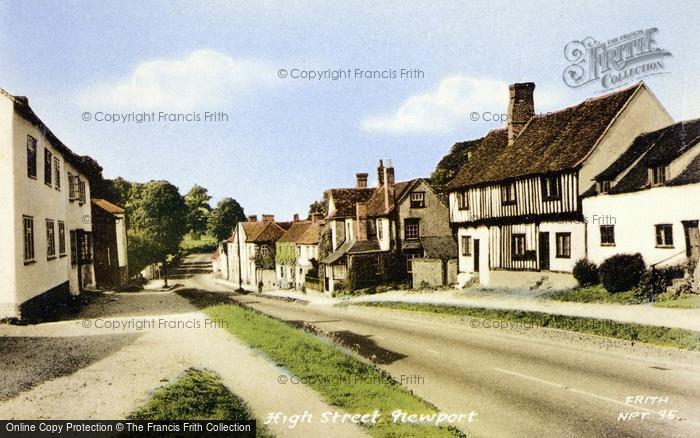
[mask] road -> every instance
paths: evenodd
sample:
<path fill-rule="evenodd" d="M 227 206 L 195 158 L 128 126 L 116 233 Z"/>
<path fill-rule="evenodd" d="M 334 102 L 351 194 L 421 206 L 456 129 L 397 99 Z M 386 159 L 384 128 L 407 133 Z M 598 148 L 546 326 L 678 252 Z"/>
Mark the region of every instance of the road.
<path fill-rule="evenodd" d="M 628 351 L 610 350 L 538 336 L 531 336 L 524 332 L 470 327 L 468 323 L 456 324 L 401 312 L 313 305 L 274 300 L 253 294 L 236 298 L 251 307 L 283 320 L 306 322 L 327 333 L 333 332 L 345 338 L 359 339 L 369 344 L 378 355 L 381 367 L 421 397 L 448 413 L 466 413 L 475 410 L 479 420 L 464 427 L 479 436 L 514 437 L 530 436 L 555 437 L 627 436 L 642 437 L 651 436 L 685 437 L 700 436 L 700 417 L 697 407 L 700 401 L 700 363 L 672 364 Z M 196 286 L 210 290 L 223 289 L 206 276 L 199 275 L 189 280 Z M 660 396 L 662 400 L 625 404 L 628 396 Z M 620 414 L 638 412 L 638 418 L 617 421 Z M 659 419 L 669 411 L 683 420 Z"/>

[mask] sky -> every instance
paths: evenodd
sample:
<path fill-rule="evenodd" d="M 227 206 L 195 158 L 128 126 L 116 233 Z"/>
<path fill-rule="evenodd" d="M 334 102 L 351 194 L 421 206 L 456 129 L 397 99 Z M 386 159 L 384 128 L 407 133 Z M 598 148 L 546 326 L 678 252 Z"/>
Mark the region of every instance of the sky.
<path fill-rule="evenodd" d="M 355 172 L 370 172 L 370 184 L 374 184 L 377 160 L 391 158 L 398 180 L 427 176 L 455 142 L 482 137 L 490 130 L 504 126 L 497 115 L 507 112 L 507 84 L 535 81 L 535 109 L 537 113 L 555 110 L 607 92 L 598 82 L 572 89 L 561 79 L 568 64 L 564 51 L 569 42 L 590 37 L 603 42 L 641 29 L 656 28 L 655 45 L 672 53 L 664 59 L 663 72 L 643 79 L 676 121 L 700 117 L 700 35 L 696 29 L 700 13 L 693 1 L 583 2 L 579 6 L 562 2 L 436 1 L 344 1 L 251 2 L 223 1 L 0 1 L 0 88 L 29 98 L 30 105 L 55 134 L 76 153 L 90 155 L 102 165 L 106 178 L 122 177 L 132 181 L 169 180 L 184 193 L 195 183 L 208 188 L 214 203 L 226 196 L 238 199 L 247 214 L 271 213 L 281 220 L 302 213 L 329 188 L 354 186 Z M 137 122 L 144 113 L 155 117 Z"/>

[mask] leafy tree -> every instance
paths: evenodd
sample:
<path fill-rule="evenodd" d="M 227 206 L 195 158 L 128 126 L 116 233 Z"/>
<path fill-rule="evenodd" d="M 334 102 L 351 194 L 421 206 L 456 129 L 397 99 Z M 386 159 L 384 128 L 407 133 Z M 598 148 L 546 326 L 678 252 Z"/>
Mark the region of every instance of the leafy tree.
<path fill-rule="evenodd" d="M 208 231 L 219 241 L 224 240 L 230 236 L 237 223 L 245 220 L 244 210 L 236 200 L 226 197 L 219 202 L 214 210 L 210 213 L 208 221 Z"/>
<path fill-rule="evenodd" d="M 443 186 L 450 182 L 461 168 L 469 159 L 471 153 L 478 144 L 479 140 L 478 140 L 455 143 L 450 150 L 447 155 L 445 155 L 437 165 L 431 176 L 433 183 L 438 186 Z"/>
<path fill-rule="evenodd" d="M 184 199 L 175 186 L 166 181 L 152 181 L 140 187 L 137 191 L 131 191 L 133 198 L 131 204 L 131 225 L 133 229 L 131 234 L 136 237 L 136 250 L 142 252 L 134 257 L 141 263 L 161 263 L 166 287 L 167 285 L 168 261 L 178 253 L 180 243 L 187 230 L 186 218 L 187 210 Z M 130 240 L 129 245 L 133 245 Z"/>
<path fill-rule="evenodd" d="M 207 189 L 195 184 L 185 196 L 185 202 L 188 210 L 187 217 L 187 226 L 192 235 L 193 240 L 199 240 L 201 234 L 206 233 L 208 219 L 211 209 L 209 202 L 211 198 Z"/>

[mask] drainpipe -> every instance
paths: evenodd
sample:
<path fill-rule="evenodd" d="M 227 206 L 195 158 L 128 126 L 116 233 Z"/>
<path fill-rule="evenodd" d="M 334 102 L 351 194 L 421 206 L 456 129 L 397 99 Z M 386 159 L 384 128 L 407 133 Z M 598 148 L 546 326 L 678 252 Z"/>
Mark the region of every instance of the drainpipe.
<path fill-rule="evenodd" d="M 237 251 L 238 265 L 239 269 L 238 271 L 239 289 L 242 289 L 242 271 L 241 273 L 242 267 L 241 261 L 240 240 L 241 242 L 240 235 L 240 220 L 237 224 Z"/>

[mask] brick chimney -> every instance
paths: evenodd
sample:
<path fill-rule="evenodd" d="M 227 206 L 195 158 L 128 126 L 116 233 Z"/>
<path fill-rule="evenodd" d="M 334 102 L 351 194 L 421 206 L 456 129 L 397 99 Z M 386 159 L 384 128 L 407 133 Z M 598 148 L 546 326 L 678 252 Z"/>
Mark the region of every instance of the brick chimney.
<path fill-rule="evenodd" d="M 311 222 L 314 223 L 322 219 L 323 215 L 322 214 L 318 212 L 313 212 L 315 213 L 311 213 L 310 218 Z"/>
<path fill-rule="evenodd" d="M 356 203 L 356 241 L 368 241 L 367 220 L 367 203 Z"/>
<path fill-rule="evenodd" d="M 394 169 L 392 165 L 390 160 L 387 160 L 387 164 L 384 170 L 384 178 L 383 176 L 384 186 L 385 212 L 388 211 L 390 207 L 394 204 L 395 190 L 395 176 Z"/>
<path fill-rule="evenodd" d="M 274 222 L 275 216 L 270 214 L 263 214 L 262 217 L 263 222 Z"/>
<path fill-rule="evenodd" d="M 512 144 L 516 137 L 534 114 L 534 101 L 533 94 L 535 87 L 535 83 L 531 82 L 517 83 L 509 85 L 509 104 L 507 116 L 508 116 L 507 126 L 508 130 L 508 143 Z"/>
<path fill-rule="evenodd" d="M 356 173 L 356 187 L 359 188 L 367 188 L 368 177 L 368 173 Z"/>
<path fill-rule="evenodd" d="M 384 168 L 383 161 L 379 159 L 377 170 L 377 188 L 381 188 L 383 186 L 384 178 Z"/>
<path fill-rule="evenodd" d="M 247 218 L 248 222 L 257 222 L 258 218 L 257 219 L 257 215 L 249 215 Z"/>

